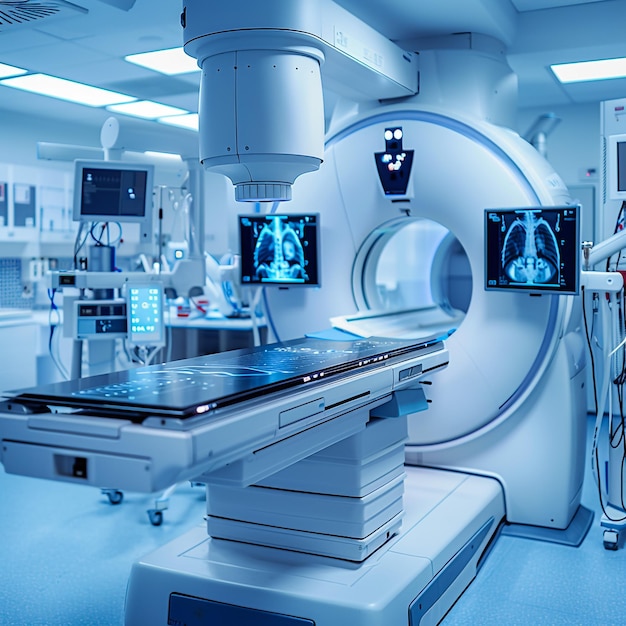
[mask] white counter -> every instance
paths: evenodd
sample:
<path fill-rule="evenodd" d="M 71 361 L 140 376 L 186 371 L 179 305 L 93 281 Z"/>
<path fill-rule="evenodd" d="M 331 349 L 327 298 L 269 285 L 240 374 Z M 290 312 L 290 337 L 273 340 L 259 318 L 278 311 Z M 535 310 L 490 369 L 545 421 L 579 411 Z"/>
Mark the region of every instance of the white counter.
<path fill-rule="evenodd" d="M 0 391 L 3 391 L 33 386 L 37 383 L 37 349 L 40 325 L 29 310 L 0 308 Z"/>

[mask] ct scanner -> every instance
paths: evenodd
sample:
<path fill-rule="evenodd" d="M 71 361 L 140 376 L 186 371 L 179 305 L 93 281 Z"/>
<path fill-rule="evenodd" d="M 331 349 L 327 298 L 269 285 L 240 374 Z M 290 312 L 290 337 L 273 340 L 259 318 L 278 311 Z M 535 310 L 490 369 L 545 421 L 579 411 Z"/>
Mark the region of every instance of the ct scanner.
<path fill-rule="evenodd" d="M 322 277 L 320 288 L 266 288 L 265 311 L 282 342 L 328 328 L 331 318 L 342 331 L 376 330 L 376 316 L 390 299 L 388 284 L 382 289 L 376 272 L 397 245 L 400 266 L 417 259 L 408 274 L 424 277 L 420 286 L 410 285 L 402 303 L 413 310 L 401 334 L 444 337 L 450 357 L 445 367 L 425 367 L 416 384 L 425 399 L 413 414 L 407 405 L 407 439 L 403 449 L 403 513 L 400 527 L 393 527 L 387 541 L 358 558 L 339 547 L 348 535 L 345 513 L 329 527 L 322 512 L 334 496 L 344 497 L 342 472 L 353 459 L 342 444 L 326 448 L 247 487 L 225 483 L 223 474 L 204 475 L 208 488 L 208 534 L 202 527 L 137 562 L 130 579 L 127 609 L 128 623 L 138 623 L 145 614 L 193 623 L 193 616 L 223 616 L 250 625 L 261 615 L 269 624 L 341 625 L 433 624 L 439 622 L 475 575 L 499 531 L 578 545 L 590 526 L 592 514 L 580 506 L 586 433 L 585 350 L 580 331 L 580 303 L 577 297 L 494 292 L 484 290 L 484 212 L 486 208 L 568 204 L 567 190 L 547 162 L 521 138 L 502 127 L 407 103 L 383 106 L 348 119 L 328 135 L 321 171 L 299 179 L 288 212 L 319 213 L 321 225 Z M 405 197 L 385 197 L 377 175 L 374 158 L 387 127 L 402 128 L 405 148 L 414 150 L 412 174 Z M 367 444 L 356 434 L 346 446 L 369 460 L 387 458 L 393 420 L 373 421 L 380 433 L 366 427 Z M 424 256 L 409 249 L 421 239 L 430 243 Z M 387 334 L 386 315 L 380 315 L 380 334 Z M 159 598 L 154 610 L 148 607 L 147 597 Z M 322 532 L 324 547 L 313 545 Z M 318 520 L 308 526 L 302 516 Z"/>
<path fill-rule="evenodd" d="M 352 515 L 346 512 L 329 522 L 334 497 L 355 499 L 369 489 L 345 490 L 343 472 L 358 458 L 368 467 L 398 453 L 398 422 L 370 420 L 364 432 L 318 452 L 245 487 L 227 483 L 224 473 L 207 474 L 208 532 L 202 527 L 137 562 L 131 575 L 127 604 L 127 623 L 139 623 L 144 615 L 195 624 L 194 616 L 226 617 L 224 623 L 253 624 L 260 615 L 270 624 L 344 625 L 437 624 L 476 574 L 498 532 L 516 533 L 576 545 L 588 531 L 592 515 L 580 505 L 586 432 L 585 351 L 579 328 L 580 304 L 577 297 L 496 292 L 484 290 L 484 212 L 486 208 L 568 204 L 567 189 L 546 161 L 527 142 L 502 127 L 407 103 L 378 107 L 346 120 L 327 136 L 323 163 L 316 174 L 301 177 L 295 187 L 288 213 L 320 213 L 323 279 L 319 288 L 265 288 L 265 311 L 281 342 L 328 329 L 330 318 L 340 330 L 393 336 L 381 312 L 390 300 L 413 311 L 401 317 L 404 335 L 443 337 L 450 356 L 445 367 L 423 367 L 416 385 L 425 400 L 408 413 L 406 439 L 401 438 L 403 519 L 374 550 L 344 551 Z M 382 147 L 385 128 L 402 128 L 405 148 L 414 150 L 412 171 L 405 196 L 384 196 L 373 156 Z M 393 300 L 377 269 L 397 252 L 400 267 L 415 259 L 405 275 L 420 279 L 408 285 L 403 298 Z M 428 251 L 418 255 L 410 246 L 421 244 Z M 151 610 L 148 597 L 159 599 Z"/>
<path fill-rule="evenodd" d="M 473 579 L 499 532 L 543 533 L 543 538 L 576 544 L 590 527 L 589 511 L 580 506 L 586 427 L 584 346 L 578 328 L 580 305 L 577 297 L 498 292 L 483 289 L 485 208 L 568 204 L 568 193 L 556 174 L 531 146 L 507 129 L 406 103 L 379 107 L 347 121 L 328 136 L 321 171 L 299 179 L 288 212 L 320 213 L 322 276 L 320 288 L 265 288 L 267 315 L 283 343 L 72 381 L 18 393 L 0 405 L 1 460 L 8 472 L 135 491 L 157 491 L 187 478 L 207 483 L 207 522 L 139 560 L 132 568 L 126 599 L 126 623 L 340 626 L 426 625 L 438 623 Z M 373 159 L 389 126 L 403 128 L 405 148 L 415 150 L 406 196 L 385 197 Z M 328 329 L 332 317 L 343 330 L 359 330 L 391 301 L 413 310 L 404 319 L 413 345 L 405 339 L 332 341 L 300 338 Z M 400 296 L 376 272 L 396 254 L 412 281 Z M 242 392 L 215 398 L 212 389 L 239 384 Z M 251 358 L 259 359 L 256 374 L 247 374 Z M 246 387 L 261 369 L 261 386 Z M 302 357 L 305 374 L 290 367 Z"/>
<path fill-rule="evenodd" d="M 580 331 L 580 304 L 574 297 L 526 295 L 484 290 L 484 212 L 486 208 L 566 204 L 570 201 L 566 187 L 548 163 L 528 143 L 508 129 L 432 110 L 404 105 L 386 106 L 352 119 L 327 138 L 324 164 L 316 175 L 302 177 L 288 211 L 320 212 L 323 260 L 321 288 L 308 290 L 267 290 L 268 311 L 283 340 L 326 327 L 330 318 L 383 309 L 385 305 L 375 282 L 378 263 L 387 246 L 393 246 L 403 229 L 418 228 L 427 219 L 449 230 L 430 259 L 419 258 L 419 265 L 410 265 L 410 273 L 423 277 L 431 292 L 424 305 L 434 302 L 442 307 L 441 322 L 445 324 L 451 302 L 466 311 L 463 320 L 451 315 L 448 327 L 454 331 L 446 341 L 452 357 L 446 369 L 433 375 L 428 388 L 429 411 L 409 419 L 408 463 L 447 468 L 493 476 L 503 485 L 508 522 L 565 529 L 578 507 L 583 476 L 586 407 L 584 386 L 585 348 Z M 402 126 L 405 146 L 415 151 L 407 196 L 385 196 L 377 175 L 373 155 L 382 146 L 384 129 Z M 411 263 L 411 249 L 400 249 L 401 264 Z M 416 313 L 410 324 L 420 323 Z"/>

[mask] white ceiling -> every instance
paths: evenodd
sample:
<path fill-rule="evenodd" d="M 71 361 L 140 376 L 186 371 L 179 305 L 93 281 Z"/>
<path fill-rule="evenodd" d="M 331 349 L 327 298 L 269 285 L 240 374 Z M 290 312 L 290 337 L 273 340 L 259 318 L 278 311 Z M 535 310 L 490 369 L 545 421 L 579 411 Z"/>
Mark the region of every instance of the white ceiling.
<path fill-rule="evenodd" d="M 340 0 L 334 0 L 404 48 L 418 50 L 422 38 L 465 32 L 485 34 L 500 40 L 505 46 L 509 63 L 519 78 L 519 107 L 551 107 L 576 103 L 594 102 L 626 96 L 626 79 L 589 84 L 559 85 L 548 68 L 551 63 L 626 56 L 626 0 Z M 182 29 L 180 25 L 181 0 L 137 0 L 128 12 L 109 4 L 132 4 L 132 0 L 16 0 L 0 0 L 0 62 L 112 89 L 196 111 L 199 73 L 173 77 L 165 77 L 122 60 L 127 54 L 182 45 Z M 10 111 L 100 126 L 109 113 L 66 103 L 0 86 L 0 115 Z M 2 10 L 30 5 L 54 5 L 61 8 L 55 16 L 39 18 L 25 25 L 3 25 Z M 129 119 L 127 123 L 153 127 L 153 123 Z M 166 132 L 189 133 L 183 130 L 171 131 Z"/>

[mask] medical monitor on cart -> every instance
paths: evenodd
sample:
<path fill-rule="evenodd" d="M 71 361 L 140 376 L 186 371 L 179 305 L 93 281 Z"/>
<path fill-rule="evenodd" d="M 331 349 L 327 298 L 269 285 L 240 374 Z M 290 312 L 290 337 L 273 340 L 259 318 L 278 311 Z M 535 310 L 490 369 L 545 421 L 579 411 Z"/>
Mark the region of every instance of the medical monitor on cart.
<path fill-rule="evenodd" d="M 559 294 L 575 294 L 579 293 L 580 273 L 580 206 L 574 206 L 509 208 L 485 210 L 485 289 Z"/>
<path fill-rule="evenodd" d="M 253 215 L 239 216 L 239 226 L 241 261 L 241 277 L 242 285 L 315 286 L 320 285 L 319 224 L 319 214 L 261 214 Z"/>
<path fill-rule="evenodd" d="M 154 174 L 154 167 L 149 164 L 142 164 L 114 161 L 98 161 L 76 160 L 75 165 L 74 198 L 73 215 L 74 221 L 100 222 L 119 222 L 140 224 L 141 241 L 147 241 L 151 237 L 152 223 L 152 194 Z"/>

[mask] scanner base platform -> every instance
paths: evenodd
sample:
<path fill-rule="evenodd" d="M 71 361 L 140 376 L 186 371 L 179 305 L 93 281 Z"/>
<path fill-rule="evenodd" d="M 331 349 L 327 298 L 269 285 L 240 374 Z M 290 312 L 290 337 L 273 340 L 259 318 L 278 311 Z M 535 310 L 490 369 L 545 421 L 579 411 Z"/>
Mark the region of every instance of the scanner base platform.
<path fill-rule="evenodd" d="M 367 559 L 360 563 L 207 537 L 205 526 L 200 526 L 142 559 L 133 566 L 127 594 L 126 622 L 128 626 L 150 623 L 199 625 L 209 623 L 234 623 L 243 626 L 262 624 L 266 626 L 341 626 L 355 623 L 363 626 L 437 624 L 475 576 L 480 558 L 505 515 L 504 500 L 500 484 L 494 479 L 419 467 L 406 467 L 404 506 L 405 515 L 400 532 Z"/>

